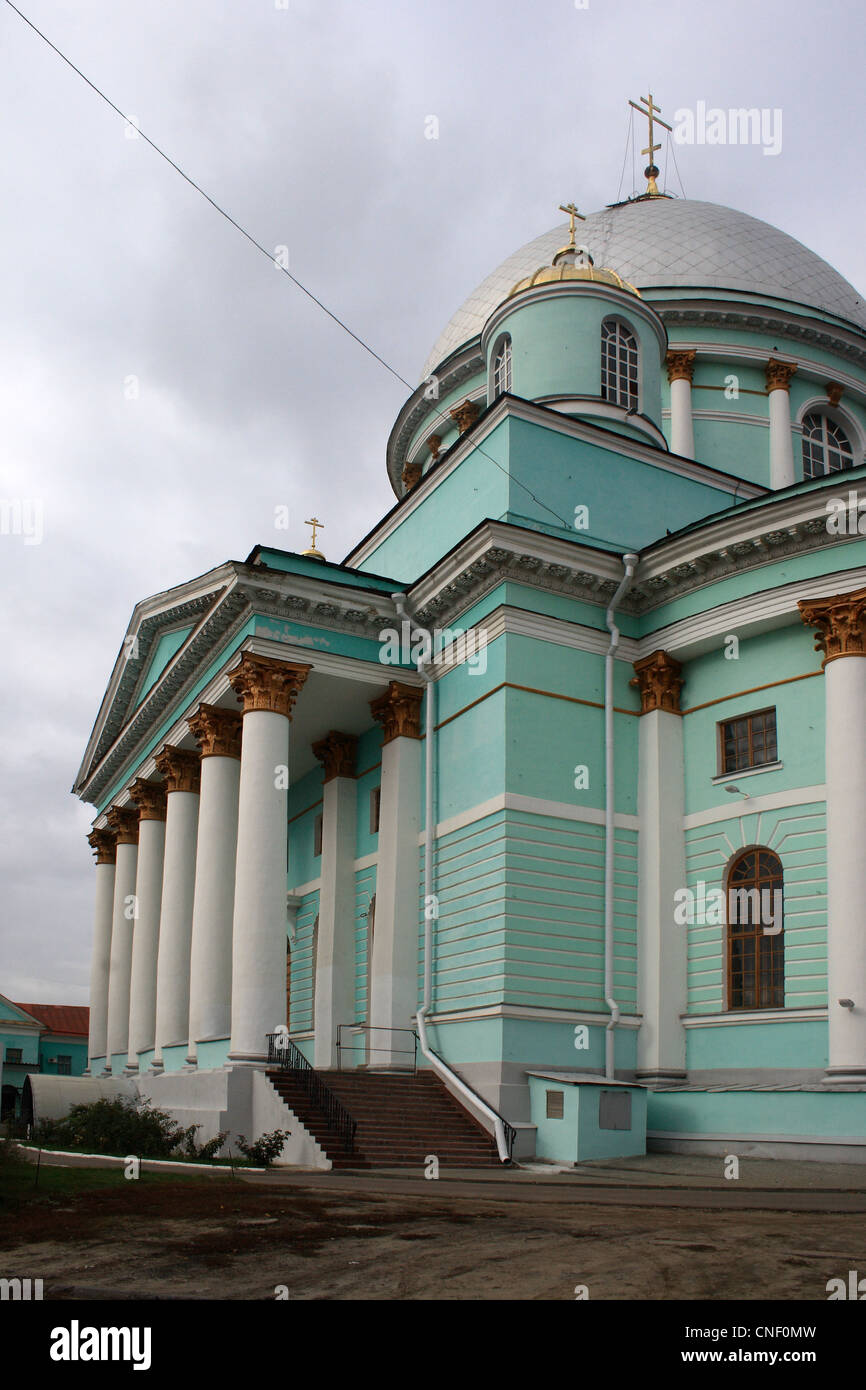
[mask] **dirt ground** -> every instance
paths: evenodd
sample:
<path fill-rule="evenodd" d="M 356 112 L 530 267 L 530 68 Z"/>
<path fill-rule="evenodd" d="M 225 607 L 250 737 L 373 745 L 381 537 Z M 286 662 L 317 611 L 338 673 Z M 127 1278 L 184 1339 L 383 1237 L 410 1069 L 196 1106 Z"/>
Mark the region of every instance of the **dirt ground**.
<path fill-rule="evenodd" d="M 149 1183 L 146 1176 L 125 1186 L 34 1202 L 0 1214 L 0 1244 L 5 1274 L 44 1279 L 44 1299 L 275 1299 L 278 1290 L 289 1299 L 573 1300 L 581 1284 L 591 1299 L 826 1300 L 826 1282 L 856 1268 L 866 1274 L 866 1206 L 860 1175 L 849 1168 L 834 1187 L 832 1173 L 809 1177 L 819 1165 L 798 1165 L 787 1188 L 778 1167 L 767 1165 L 775 1179 L 723 1185 L 695 1162 L 668 1163 L 566 1175 L 520 1174 L 426 1182 L 416 1176 L 309 1174 Z"/>

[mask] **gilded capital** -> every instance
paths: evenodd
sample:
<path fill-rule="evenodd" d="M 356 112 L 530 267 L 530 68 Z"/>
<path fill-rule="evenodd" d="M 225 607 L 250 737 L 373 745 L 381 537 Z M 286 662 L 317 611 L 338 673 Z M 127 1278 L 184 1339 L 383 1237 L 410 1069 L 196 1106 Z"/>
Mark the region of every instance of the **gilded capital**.
<path fill-rule="evenodd" d="M 369 703 L 372 717 L 383 726 L 383 745 L 398 737 L 421 738 L 420 713 L 423 696 L 423 689 L 393 681 L 389 685 L 386 693 Z"/>
<path fill-rule="evenodd" d="M 155 758 L 156 767 L 164 778 L 168 795 L 177 791 L 200 793 L 200 757 L 197 751 L 185 750 L 166 744 Z"/>
<path fill-rule="evenodd" d="M 354 778 L 357 746 L 357 737 L 330 730 L 327 736 L 312 745 L 313 754 L 324 766 L 324 783 L 338 777 Z"/>
<path fill-rule="evenodd" d="M 201 758 L 216 756 L 228 757 L 239 759 L 241 755 L 242 716 L 239 711 L 202 703 L 196 712 L 188 721 L 189 728 L 199 745 Z"/>
<path fill-rule="evenodd" d="M 114 865 L 116 861 L 116 837 L 113 831 L 106 829 L 94 829 L 87 835 L 88 842 L 96 856 L 96 865 L 110 864 Z"/>
<path fill-rule="evenodd" d="M 407 462 L 404 465 L 402 472 L 402 480 L 405 490 L 409 491 L 419 482 L 422 475 L 422 465 L 417 462 Z"/>
<path fill-rule="evenodd" d="M 690 383 L 692 382 L 695 364 L 696 350 L 669 350 L 666 355 L 665 362 L 669 383 L 678 380 L 686 380 Z"/>
<path fill-rule="evenodd" d="M 866 657 L 866 587 L 845 594 L 812 600 L 798 601 L 802 619 L 806 625 L 818 629 L 815 638 L 815 649 L 824 653 L 822 668 L 829 662 L 838 658 L 852 656 Z"/>
<path fill-rule="evenodd" d="M 110 830 L 114 833 L 117 845 L 137 845 L 139 834 L 139 818 L 137 810 L 127 805 L 122 807 L 112 807 L 107 811 L 106 816 Z"/>
<path fill-rule="evenodd" d="M 244 651 L 240 663 L 229 675 L 229 681 L 233 689 L 243 702 L 243 714 L 258 711 L 274 712 L 290 718 L 295 701 L 312 668 L 308 665 L 280 661 Z"/>
<path fill-rule="evenodd" d="M 456 423 L 460 434 L 465 433 L 474 423 L 480 413 L 480 407 L 478 403 L 467 398 L 458 406 L 450 410 L 449 415 Z"/>
<path fill-rule="evenodd" d="M 663 650 L 658 650 L 634 663 L 635 676 L 629 684 L 637 687 L 641 698 L 641 713 L 645 714 L 658 710 L 678 714 L 682 713 L 680 706 L 680 691 L 684 682 L 681 664 Z"/>
<path fill-rule="evenodd" d="M 766 367 L 766 387 L 768 394 L 778 389 L 789 390 L 791 380 L 797 370 L 796 365 L 770 358 Z"/>
<path fill-rule="evenodd" d="M 166 807 L 167 791 L 165 783 L 152 782 L 138 777 L 133 783 L 130 789 L 132 799 L 137 805 L 139 809 L 139 820 L 165 821 L 166 817 Z"/>

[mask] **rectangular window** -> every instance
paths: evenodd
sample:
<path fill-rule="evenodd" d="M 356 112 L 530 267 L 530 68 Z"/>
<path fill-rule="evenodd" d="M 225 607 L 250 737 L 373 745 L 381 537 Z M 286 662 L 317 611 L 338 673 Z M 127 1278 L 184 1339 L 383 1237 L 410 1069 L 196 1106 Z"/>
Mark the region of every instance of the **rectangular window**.
<path fill-rule="evenodd" d="M 599 1097 L 599 1129 L 626 1130 L 631 1130 L 631 1093 L 627 1091 L 611 1091 L 601 1090 Z"/>
<path fill-rule="evenodd" d="M 22 1049 L 17 1048 L 7 1047 L 6 1052 L 6 1062 L 12 1064 L 20 1064 L 22 1061 Z"/>
<path fill-rule="evenodd" d="M 315 819 L 314 824 L 314 847 L 313 851 L 314 857 L 320 857 L 322 853 L 323 831 L 323 815 L 319 814 Z"/>
<path fill-rule="evenodd" d="M 379 829 L 381 794 L 381 787 L 378 786 L 370 791 L 369 816 L 369 823 L 370 833 L 378 833 Z"/>
<path fill-rule="evenodd" d="M 71 1065 L 72 1061 L 71 1055 L 58 1055 L 57 1060 L 57 1071 L 58 1075 L 71 1075 L 72 1067 Z"/>
<path fill-rule="evenodd" d="M 772 708 L 732 720 L 718 723 L 720 774 L 733 773 L 777 761 L 776 709 Z"/>
<path fill-rule="evenodd" d="M 546 1090 L 546 1117 L 560 1119 L 564 1117 L 564 1092 L 551 1090 Z"/>

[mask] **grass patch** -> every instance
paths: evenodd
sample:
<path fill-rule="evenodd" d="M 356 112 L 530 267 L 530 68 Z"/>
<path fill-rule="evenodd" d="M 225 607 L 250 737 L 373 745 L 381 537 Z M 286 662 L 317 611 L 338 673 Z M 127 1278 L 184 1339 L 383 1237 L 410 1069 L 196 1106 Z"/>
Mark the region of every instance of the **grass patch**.
<path fill-rule="evenodd" d="M 141 1185 L 190 1183 L 203 1181 L 201 1175 L 141 1172 L 138 1180 L 125 1179 L 123 1169 L 102 1167 L 95 1168 L 40 1165 L 37 1184 L 35 1163 L 0 1163 L 0 1208 L 7 1211 L 24 1203 L 50 1201 L 102 1189 L 124 1189 L 130 1192 Z"/>

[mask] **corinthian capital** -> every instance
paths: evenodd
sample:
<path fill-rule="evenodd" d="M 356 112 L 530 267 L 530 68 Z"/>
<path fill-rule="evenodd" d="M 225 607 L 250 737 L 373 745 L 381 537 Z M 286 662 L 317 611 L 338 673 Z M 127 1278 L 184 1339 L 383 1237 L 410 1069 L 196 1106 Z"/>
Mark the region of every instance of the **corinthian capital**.
<path fill-rule="evenodd" d="M 131 797 L 138 807 L 140 821 L 151 820 L 163 822 L 166 818 L 166 803 L 167 793 L 165 784 L 152 782 L 139 778 L 134 781 L 130 789 Z"/>
<path fill-rule="evenodd" d="M 804 624 L 818 629 L 815 638 L 815 649 L 824 652 L 823 668 L 830 661 L 843 657 L 855 656 L 866 657 L 866 587 L 844 594 L 813 600 L 797 601 Z"/>
<path fill-rule="evenodd" d="M 239 711 L 202 703 L 195 714 L 188 721 L 190 730 L 199 744 L 201 757 L 218 756 L 240 759 L 241 747 L 242 717 Z"/>
<path fill-rule="evenodd" d="M 389 685 L 386 693 L 369 704 L 373 718 L 383 726 L 383 745 L 398 737 L 420 738 L 420 711 L 424 692 L 420 688 L 392 681 Z"/>
<path fill-rule="evenodd" d="M 200 792 L 200 758 L 197 752 L 181 749 L 167 744 L 155 757 L 156 768 L 165 779 L 167 794 L 178 791 L 196 793 Z"/>
<path fill-rule="evenodd" d="M 354 777 L 357 745 L 357 738 L 337 731 L 331 731 L 326 737 L 312 745 L 313 755 L 323 764 L 325 784 L 336 777 Z"/>
<path fill-rule="evenodd" d="M 666 355 L 665 363 L 667 370 L 668 380 L 671 384 L 674 380 L 686 380 L 692 383 L 696 354 L 695 350 L 669 350 Z"/>
<path fill-rule="evenodd" d="M 235 692 L 243 701 L 243 714 L 258 711 L 274 712 L 291 718 L 291 711 L 311 669 L 309 665 L 280 661 L 246 652 L 242 656 L 240 664 L 229 674 L 229 681 Z"/>
<path fill-rule="evenodd" d="M 107 811 L 106 816 L 110 830 L 114 833 L 117 845 L 134 845 L 138 844 L 139 828 L 139 819 L 137 811 L 128 805 L 121 807 L 112 807 Z"/>
<path fill-rule="evenodd" d="M 87 836 L 88 842 L 96 856 L 96 865 L 114 864 L 116 860 L 116 837 L 113 831 L 106 829 L 94 829 Z"/>
<path fill-rule="evenodd" d="M 478 403 L 467 398 L 459 405 L 449 411 L 450 416 L 456 423 L 460 434 L 465 433 L 474 423 L 480 413 L 480 407 Z"/>
<path fill-rule="evenodd" d="M 789 390 L 791 380 L 797 369 L 795 364 L 785 363 L 771 357 L 766 365 L 766 388 L 768 393 L 778 389 Z"/>
<path fill-rule="evenodd" d="M 681 715 L 680 692 L 683 682 L 681 664 L 663 650 L 658 650 L 634 663 L 635 676 L 629 683 L 638 688 L 641 700 L 641 713 L 646 714 L 656 710 L 661 710 Z"/>

